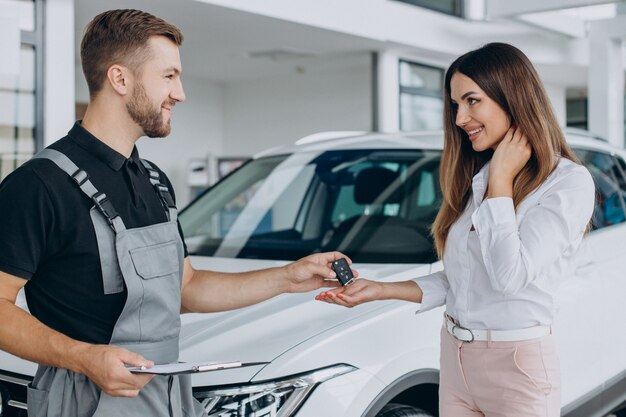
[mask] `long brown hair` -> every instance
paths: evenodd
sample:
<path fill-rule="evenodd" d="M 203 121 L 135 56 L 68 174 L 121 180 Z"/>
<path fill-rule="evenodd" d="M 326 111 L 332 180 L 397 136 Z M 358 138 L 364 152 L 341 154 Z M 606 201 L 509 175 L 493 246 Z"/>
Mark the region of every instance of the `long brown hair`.
<path fill-rule="evenodd" d="M 93 18 L 86 28 L 81 44 L 81 58 L 83 70 L 92 100 L 102 88 L 109 67 L 114 64 L 128 65 L 135 72 L 151 54 L 147 45 L 150 37 L 155 36 L 165 36 L 178 46 L 182 45 L 183 39 L 182 32 L 175 26 L 149 13 L 132 9 L 119 9 L 104 12 Z"/>
<path fill-rule="evenodd" d="M 549 100 L 538 75 L 528 58 L 518 49 L 511 45 L 503 43 L 491 43 L 458 57 L 446 71 L 444 93 L 444 147 L 440 171 L 440 180 L 443 196 L 443 202 L 432 228 L 438 255 L 442 257 L 450 227 L 461 215 L 467 204 L 472 192 L 471 186 L 473 177 L 490 159 L 493 154 L 491 149 L 481 152 L 474 151 L 465 131 L 456 125 L 456 108 L 451 104 L 451 77 L 458 72 L 472 79 L 491 99 L 495 101 L 524 132 L 532 149 L 531 158 L 513 181 L 513 200 L 515 207 L 544 181 L 554 169 L 559 155 L 573 161 L 579 162 L 566 142 L 552 109 Z"/>

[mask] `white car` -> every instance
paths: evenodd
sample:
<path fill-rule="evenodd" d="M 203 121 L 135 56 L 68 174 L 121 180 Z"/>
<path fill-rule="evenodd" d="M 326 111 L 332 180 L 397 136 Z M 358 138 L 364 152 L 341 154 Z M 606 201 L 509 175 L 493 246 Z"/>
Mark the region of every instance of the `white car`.
<path fill-rule="evenodd" d="M 317 251 L 340 250 L 352 258 L 362 277 L 384 281 L 404 280 L 441 269 L 428 231 L 441 203 L 438 171 L 443 142 L 441 133 L 408 134 L 338 134 L 300 140 L 295 145 L 273 149 L 258 155 L 198 198 L 181 213 L 180 219 L 194 266 L 218 271 L 242 271 L 277 266 Z M 316 293 L 286 294 L 248 308 L 222 313 L 184 315 L 181 336 L 181 360 L 265 362 L 269 364 L 193 375 L 194 394 L 212 417 L 403 417 L 436 416 L 438 399 L 439 339 L 443 308 L 416 315 L 417 305 L 398 301 L 375 302 L 349 309 L 315 301 Z M 626 153 L 582 132 L 568 131 L 568 141 L 596 179 L 598 195 L 592 230 L 584 240 L 574 274 L 560 287 L 560 315 L 554 326 L 560 352 L 562 377 L 562 416 L 604 416 L 619 409 L 626 398 L 626 301 L 626 202 Z M 25 415 L 25 388 L 34 372 L 35 365 L 0 352 L 0 390 L 5 416 Z"/>

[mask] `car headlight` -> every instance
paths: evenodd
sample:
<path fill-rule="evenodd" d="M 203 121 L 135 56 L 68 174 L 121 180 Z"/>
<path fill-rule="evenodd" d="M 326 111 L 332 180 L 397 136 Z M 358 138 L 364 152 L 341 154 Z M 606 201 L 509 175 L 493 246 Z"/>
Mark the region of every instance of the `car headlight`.
<path fill-rule="evenodd" d="M 194 397 L 200 402 L 210 417 L 277 417 L 279 412 L 281 417 L 288 417 L 293 415 L 317 385 L 332 378 L 354 371 L 357 368 L 347 365 L 337 365 L 331 367 L 318 370 L 308 373 L 274 381 L 235 387 L 223 388 L 206 387 L 194 390 Z"/>

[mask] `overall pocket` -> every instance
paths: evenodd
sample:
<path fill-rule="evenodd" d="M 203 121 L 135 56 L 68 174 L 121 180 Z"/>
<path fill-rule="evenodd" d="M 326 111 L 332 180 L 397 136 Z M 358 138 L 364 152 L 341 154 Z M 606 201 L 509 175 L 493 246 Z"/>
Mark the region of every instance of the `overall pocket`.
<path fill-rule="evenodd" d="M 177 337 L 180 325 L 180 313 L 181 267 L 179 259 L 178 247 L 181 243 L 177 240 L 129 250 L 136 274 L 140 279 L 142 290 L 141 304 L 139 314 L 141 342 L 152 342 Z"/>
<path fill-rule="evenodd" d="M 178 241 L 171 241 L 155 245 L 130 250 L 131 258 L 137 274 L 145 280 L 168 276 L 175 273 L 179 274 L 179 262 L 177 249 Z"/>
<path fill-rule="evenodd" d="M 48 413 L 48 402 L 49 392 L 46 390 L 36 389 L 30 384 L 27 388 L 28 417 L 47 417 Z"/>

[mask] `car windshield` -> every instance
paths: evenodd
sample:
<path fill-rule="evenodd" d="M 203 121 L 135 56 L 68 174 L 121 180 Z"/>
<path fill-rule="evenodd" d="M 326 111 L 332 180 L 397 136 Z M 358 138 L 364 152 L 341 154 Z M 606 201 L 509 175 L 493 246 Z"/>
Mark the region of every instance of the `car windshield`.
<path fill-rule="evenodd" d="M 440 151 L 422 150 L 366 150 L 362 149 L 301 153 L 266 157 L 251 161 L 217 184 L 183 211 L 180 218 L 189 253 L 193 255 L 280 260 L 294 260 L 315 252 L 337 250 L 344 252 L 356 263 L 430 263 L 437 260 L 429 230 L 442 200 L 439 184 Z"/>

